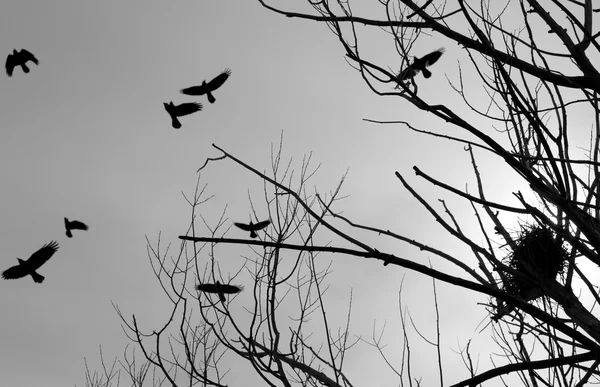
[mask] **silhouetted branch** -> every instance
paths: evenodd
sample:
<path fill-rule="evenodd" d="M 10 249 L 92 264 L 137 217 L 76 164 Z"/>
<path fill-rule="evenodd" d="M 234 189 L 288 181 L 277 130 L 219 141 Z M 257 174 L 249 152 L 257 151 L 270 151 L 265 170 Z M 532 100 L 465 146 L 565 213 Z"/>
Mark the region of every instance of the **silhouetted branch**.
<path fill-rule="evenodd" d="M 207 158 L 204 163 L 196 172 L 200 172 L 203 168 L 205 168 L 207 164 L 211 161 L 217 161 L 221 160 L 226 159 L 227 156 L 225 155 L 222 156 L 214 158 Z"/>
<path fill-rule="evenodd" d="M 451 386 L 454 387 L 458 387 L 475 386 L 495 377 L 517 371 L 543 369 L 564 365 L 571 365 L 596 359 L 597 355 L 592 352 L 588 352 L 584 354 L 569 356 L 553 359 L 542 360 L 538 361 L 533 361 L 525 363 L 517 363 L 499 367 L 485 372 L 472 378 L 465 380 Z"/>
<path fill-rule="evenodd" d="M 467 199 L 470 201 L 484 205 L 489 207 L 511 212 L 525 214 L 531 213 L 528 210 L 511 207 L 495 203 L 480 199 L 468 194 L 462 192 L 439 181 L 432 178 L 425 174 L 417 167 L 413 165 L 413 169 L 416 175 L 422 177 L 426 180 L 435 185 L 443 188 L 457 195 Z M 395 174 L 398 176 L 398 173 Z"/>

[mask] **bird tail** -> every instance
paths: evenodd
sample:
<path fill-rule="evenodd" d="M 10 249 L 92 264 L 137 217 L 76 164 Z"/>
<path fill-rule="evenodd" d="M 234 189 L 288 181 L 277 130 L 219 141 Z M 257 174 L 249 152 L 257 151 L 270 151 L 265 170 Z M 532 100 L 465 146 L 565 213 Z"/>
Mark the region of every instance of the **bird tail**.
<path fill-rule="evenodd" d="M 211 103 L 213 103 L 217 100 L 214 97 L 211 93 L 212 92 L 207 92 L 208 101 Z"/>
<path fill-rule="evenodd" d="M 36 272 L 32 272 L 31 275 L 35 283 L 42 283 L 44 281 L 45 277 L 41 275 Z"/>
<path fill-rule="evenodd" d="M 257 233 L 253 230 L 251 230 L 250 237 L 252 238 L 256 238 L 258 236 Z"/>
<path fill-rule="evenodd" d="M 177 118 L 176 116 L 172 116 L 172 127 L 176 129 L 178 129 L 182 126 L 180 122 Z"/>
<path fill-rule="evenodd" d="M 29 68 L 25 65 L 27 64 L 23 64 L 21 65 L 23 70 L 25 73 L 29 73 L 30 72 Z"/>
<path fill-rule="evenodd" d="M 72 234 L 70 229 L 67 229 L 66 231 L 66 235 L 68 238 L 72 238 Z"/>
<path fill-rule="evenodd" d="M 432 74 L 430 71 L 424 68 L 423 67 L 422 72 L 424 77 L 426 78 L 430 78 Z"/>

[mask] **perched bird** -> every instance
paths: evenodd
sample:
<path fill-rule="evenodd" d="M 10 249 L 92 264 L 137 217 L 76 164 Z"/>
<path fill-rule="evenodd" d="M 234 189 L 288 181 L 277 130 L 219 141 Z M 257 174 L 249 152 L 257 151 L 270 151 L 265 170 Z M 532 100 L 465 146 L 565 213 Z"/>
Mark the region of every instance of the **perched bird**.
<path fill-rule="evenodd" d="M 81 222 L 76 220 L 70 221 L 65 216 L 64 221 L 65 227 L 66 229 L 66 233 L 67 237 L 72 238 L 72 235 L 71 230 L 83 230 L 87 231 L 89 227 L 85 224 Z"/>
<path fill-rule="evenodd" d="M 39 62 L 35 56 L 27 50 L 23 49 L 19 52 L 15 49 L 14 49 L 12 54 L 8 55 L 5 66 L 7 75 L 12 76 L 14 68 L 20 66 L 25 73 L 29 73 L 29 69 L 26 64 L 29 61 L 31 61 L 37 65 L 39 65 Z"/>
<path fill-rule="evenodd" d="M 422 72 L 425 78 L 430 78 L 432 74 L 427 68 L 437 62 L 445 51 L 445 48 L 440 48 L 420 58 L 414 57 L 414 61 L 411 65 L 400 72 L 397 76 L 398 83 L 407 80 L 411 79 L 415 76 L 420 72 Z"/>
<path fill-rule="evenodd" d="M 204 80 L 201 86 L 194 86 L 180 90 L 182 94 L 197 96 L 206 94 L 209 102 L 213 104 L 216 100 L 212 94 L 215 90 L 219 88 L 228 78 L 231 74 L 231 69 L 225 69 L 222 73 L 213 79 L 208 83 Z"/>
<path fill-rule="evenodd" d="M 179 105 L 174 105 L 172 101 L 168 104 L 163 102 L 163 104 L 166 110 L 170 116 L 172 120 L 172 127 L 176 129 L 181 128 L 181 124 L 177 117 L 188 115 L 202 110 L 202 105 L 199 103 L 183 103 Z"/>
<path fill-rule="evenodd" d="M 203 292 L 212 293 L 218 293 L 221 303 L 226 301 L 225 294 L 234 294 L 238 293 L 242 291 L 243 287 L 235 285 L 230 285 L 222 284 L 218 281 L 214 284 L 203 284 L 197 285 L 197 289 Z"/>
<path fill-rule="evenodd" d="M 33 253 L 29 259 L 25 261 L 19 258 L 17 258 L 19 265 L 11 267 L 2 273 L 2 277 L 5 279 L 16 279 L 31 275 L 35 283 L 41 283 L 44 281 L 44 277 L 36 272 L 45 262 L 49 260 L 59 247 L 57 242 L 53 241 L 44 246 L 34 253 Z"/>
<path fill-rule="evenodd" d="M 529 302 L 538 298 L 544 295 L 542 289 L 538 287 L 531 286 L 524 290 L 519 297 L 525 302 Z M 497 321 L 514 310 L 516 306 L 503 302 L 499 302 L 496 313 L 490 318 L 494 321 Z"/>
<path fill-rule="evenodd" d="M 270 220 L 268 220 L 253 224 L 250 220 L 250 224 L 238 223 L 234 223 L 237 227 L 245 231 L 250 231 L 250 237 L 252 238 L 256 238 L 257 236 L 256 231 L 260 230 L 266 227 L 270 224 Z"/>

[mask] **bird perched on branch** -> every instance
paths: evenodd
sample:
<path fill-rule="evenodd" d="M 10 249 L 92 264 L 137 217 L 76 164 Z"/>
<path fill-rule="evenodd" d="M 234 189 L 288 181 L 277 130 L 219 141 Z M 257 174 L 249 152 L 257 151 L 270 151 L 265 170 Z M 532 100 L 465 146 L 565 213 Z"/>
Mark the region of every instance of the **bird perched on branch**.
<path fill-rule="evenodd" d="M 245 231 L 249 231 L 250 232 L 250 236 L 251 238 L 255 238 L 258 236 L 255 232 L 267 227 L 270 223 L 269 219 L 268 220 L 257 223 L 258 224 L 253 224 L 251 220 L 249 224 L 239 223 L 234 223 L 237 227 Z"/>
<path fill-rule="evenodd" d="M 438 61 L 445 51 L 444 47 L 436 50 L 422 57 L 423 58 L 414 57 L 413 63 L 399 73 L 397 77 L 398 82 L 402 82 L 411 79 L 415 76 L 420 72 L 422 72 L 425 78 L 430 78 L 432 74 L 427 68 L 432 65 Z"/>
<path fill-rule="evenodd" d="M 214 284 L 203 284 L 197 285 L 197 289 L 203 292 L 210 293 L 218 293 L 221 303 L 226 301 L 225 294 L 236 294 L 242 291 L 243 287 L 235 285 L 222 284 L 218 281 Z"/>
<path fill-rule="evenodd" d="M 35 56 L 27 50 L 23 49 L 19 52 L 15 49 L 14 49 L 12 54 L 8 55 L 5 66 L 7 75 L 12 76 L 14 68 L 20 66 L 25 73 L 29 73 L 29 69 L 26 64 L 29 61 L 31 61 L 37 65 L 39 65 L 39 62 Z"/>
<path fill-rule="evenodd" d="M 515 309 L 515 305 L 508 304 L 505 302 L 499 302 L 496 313 L 490 318 L 494 321 L 497 321 L 510 313 Z M 521 295 L 522 301 L 529 302 L 543 296 L 542 288 L 537 287 L 532 287 Z"/>
<path fill-rule="evenodd" d="M 1 274 L 4 279 L 16 279 L 31 275 L 35 283 L 42 283 L 45 277 L 37 273 L 36 270 L 40 268 L 45 262 L 49 260 L 58 249 L 58 242 L 52 241 L 41 248 L 30 256 L 30 257 L 27 261 L 17 258 L 19 264 L 8 269 Z"/>
<path fill-rule="evenodd" d="M 70 221 L 65 216 L 64 221 L 65 226 L 66 230 L 66 233 L 67 237 L 72 238 L 72 235 L 71 230 L 82 230 L 87 231 L 89 227 L 85 224 L 81 222 L 76 220 Z"/>
<path fill-rule="evenodd" d="M 177 117 L 179 117 L 191 114 L 202 110 L 202 105 L 199 103 L 183 103 L 179 105 L 174 105 L 172 101 L 169 103 L 163 103 L 166 110 L 170 116 L 172 120 L 172 127 L 176 129 L 181 128 L 181 124 Z"/>
<path fill-rule="evenodd" d="M 208 83 L 204 80 L 201 86 L 194 86 L 180 90 L 182 94 L 197 96 L 206 94 L 209 102 L 213 104 L 216 100 L 212 94 L 215 90 L 222 86 L 231 74 L 231 69 L 225 69 L 222 73 L 213 79 Z"/>

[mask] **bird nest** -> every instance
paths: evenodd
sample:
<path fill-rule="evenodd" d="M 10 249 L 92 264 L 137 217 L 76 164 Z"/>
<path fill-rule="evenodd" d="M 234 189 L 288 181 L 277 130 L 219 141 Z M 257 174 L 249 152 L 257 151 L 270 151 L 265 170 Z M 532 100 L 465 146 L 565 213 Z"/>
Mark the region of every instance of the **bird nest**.
<path fill-rule="evenodd" d="M 523 226 L 516 242 L 516 246 L 511 254 L 505 259 L 505 263 L 519 273 L 526 276 L 527 280 L 523 280 L 521 276 L 516 276 L 508 271 L 503 273 L 504 290 L 511 295 L 525 298 L 535 290 L 540 290 L 539 294 L 542 295 L 541 289 L 544 282 L 555 280 L 558 274 L 562 274 L 566 266 L 567 252 L 563 246 L 560 238 L 556 237 L 550 229 L 537 226 Z"/>

